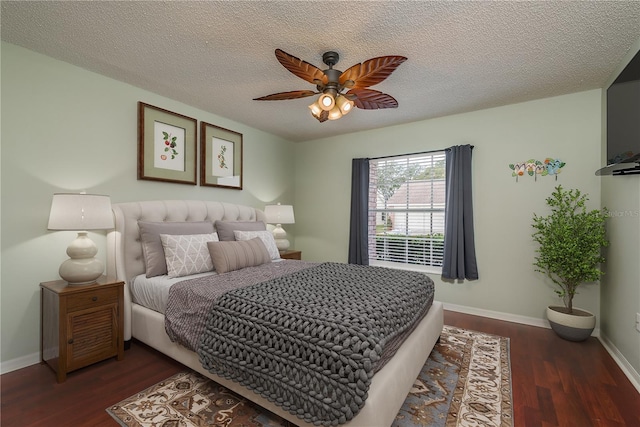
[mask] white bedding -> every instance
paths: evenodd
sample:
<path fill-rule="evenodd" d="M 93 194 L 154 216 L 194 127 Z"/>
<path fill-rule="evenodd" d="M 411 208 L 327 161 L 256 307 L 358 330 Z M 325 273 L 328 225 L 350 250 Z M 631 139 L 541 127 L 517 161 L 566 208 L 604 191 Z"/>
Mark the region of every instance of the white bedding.
<path fill-rule="evenodd" d="M 170 287 L 176 283 L 184 280 L 218 274 L 213 271 L 183 277 L 169 278 L 168 275 L 164 275 L 148 278 L 143 274 L 136 276 L 132 281 L 130 289 L 133 302 L 140 305 L 163 314 L 165 313 L 168 296 Z"/>

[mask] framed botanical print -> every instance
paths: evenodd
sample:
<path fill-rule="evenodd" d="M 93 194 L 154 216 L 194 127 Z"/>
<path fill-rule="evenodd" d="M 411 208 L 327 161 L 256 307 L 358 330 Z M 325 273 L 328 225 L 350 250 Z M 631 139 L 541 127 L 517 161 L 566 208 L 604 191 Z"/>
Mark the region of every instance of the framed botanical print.
<path fill-rule="evenodd" d="M 200 136 L 200 185 L 219 187 L 242 190 L 242 158 L 243 154 L 242 141 L 242 134 L 201 121 Z"/>
<path fill-rule="evenodd" d="M 180 183 L 185 184 L 196 185 L 197 181 L 197 120 L 180 114 L 139 102 L 138 111 L 138 179 Z"/>

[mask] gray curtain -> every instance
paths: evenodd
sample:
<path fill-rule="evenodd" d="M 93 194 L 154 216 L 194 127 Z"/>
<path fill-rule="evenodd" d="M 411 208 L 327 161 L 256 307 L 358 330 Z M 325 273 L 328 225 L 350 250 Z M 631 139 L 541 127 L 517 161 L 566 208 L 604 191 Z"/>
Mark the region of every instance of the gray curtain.
<path fill-rule="evenodd" d="M 352 264 L 369 265 L 368 240 L 368 223 L 369 181 L 369 159 L 365 158 L 352 159 L 352 177 L 351 210 L 348 263 Z"/>
<path fill-rule="evenodd" d="M 446 153 L 446 201 L 445 224 L 444 255 L 442 277 L 446 279 L 473 280 L 478 279 L 478 271 L 475 250 L 472 199 L 472 178 L 471 173 L 472 169 L 471 160 L 473 147 L 468 145 L 450 147 Z"/>

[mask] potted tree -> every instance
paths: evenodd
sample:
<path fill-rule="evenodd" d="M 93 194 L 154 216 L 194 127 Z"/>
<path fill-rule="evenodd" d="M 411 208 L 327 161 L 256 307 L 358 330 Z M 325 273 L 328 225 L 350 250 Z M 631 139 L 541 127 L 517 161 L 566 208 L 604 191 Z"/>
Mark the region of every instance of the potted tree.
<path fill-rule="evenodd" d="M 606 208 L 588 211 L 585 205 L 588 198 L 577 189 L 565 190 L 559 185 L 545 202 L 551 209 L 549 216 L 539 216 L 534 213 L 533 224 L 535 231 L 531 237 L 539 244 L 534 264 L 536 270 L 547 275 L 556 287 L 555 291 L 563 300 L 565 306 L 548 306 L 547 317 L 553 330 L 561 337 L 573 341 L 582 341 L 589 337 L 595 326 L 595 317 L 591 312 L 573 307 L 573 299 L 579 286 L 585 283 L 597 281 L 604 274 L 599 266 L 605 261 L 600 250 L 608 245 L 605 233 Z"/>

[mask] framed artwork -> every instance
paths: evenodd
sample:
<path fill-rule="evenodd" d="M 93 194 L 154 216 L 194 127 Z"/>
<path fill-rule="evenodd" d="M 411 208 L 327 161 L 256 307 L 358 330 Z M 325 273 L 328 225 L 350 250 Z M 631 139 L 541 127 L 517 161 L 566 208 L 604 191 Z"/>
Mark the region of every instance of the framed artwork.
<path fill-rule="evenodd" d="M 197 120 L 180 114 L 139 102 L 138 107 L 138 179 L 143 180 L 150 180 L 197 185 Z"/>
<path fill-rule="evenodd" d="M 242 142 L 242 134 L 207 123 L 201 121 L 200 138 L 200 167 L 200 185 L 207 186 L 219 187 L 242 190 L 242 160 L 243 153 Z"/>

